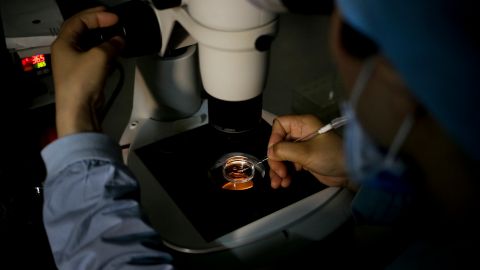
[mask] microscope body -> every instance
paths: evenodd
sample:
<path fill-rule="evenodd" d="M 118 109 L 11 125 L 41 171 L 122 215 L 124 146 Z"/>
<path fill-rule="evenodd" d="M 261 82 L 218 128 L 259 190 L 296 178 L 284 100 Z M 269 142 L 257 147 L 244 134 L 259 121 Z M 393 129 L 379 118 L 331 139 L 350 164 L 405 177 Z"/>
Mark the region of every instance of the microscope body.
<path fill-rule="evenodd" d="M 205 90 L 212 96 L 218 99 L 226 101 L 243 101 L 257 97 L 264 89 L 267 73 L 269 44 L 264 44 L 272 40 L 276 29 L 276 20 L 275 16 L 259 9 L 246 1 L 205 0 L 191 0 L 187 6 L 187 10 L 194 20 L 206 27 L 199 32 L 197 39 L 199 48 L 200 69 Z"/>
<path fill-rule="evenodd" d="M 276 32 L 277 22 L 276 14 L 266 12 L 253 5 L 248 1 L 232 1 L 212 0 L 204 1 L 195 0 L 188 1 L 187 10 L 196 21 L 210 29 L 209 33 L 199 38 L 199 52 L 200 70 L 204 87 L 209 96 L 209 121 L 212 126 L 225 132 L 244 132 L 257 127 L 261 120 L 262 102 L 262 94 L 268 73 L 268 58 L 270 45 Z M 211 14 L 214 9 L 216 14 Z"/>
<path fill-rule="evenodd" d="M 142 203 L 154 227 L 158 230 L 166 246 L 181 252 L 195 254 L 212 254 L 227 251 L 247 260 L 280 244 L 286 248 L 296 248 L 300 242 L 322 239 L 347 219 L 346 211 L 332 211 L 331 208 L 344 207 L 350 200 L 350 194 L 339 188 L 327 188 L 307 173 L 292 182 L 292 188 L 280 192 L 271 188 L 268 173 L 251 188 L 244 191 L 222 189 L 225 179 L 216 176 L 212 165 L 227 153 L 240 152 L 262 159 L 266 154 L 273 116 L 262 109 L 262 95 L 267 77 L 270 45 L 277 30 L 277 16 L 273 13 L 266 12 L 246 0 L 201 0 L 159 1 L 147 4 L 135 1 L 144 16 L 137 16 L 132 24 L 147 26 L 146 21 L 154 25 L 141 35 L 131 34 L 136 38 L 130 39 L 128 34 L 135 31 L 124 25 L 121 32 L 126 37 L 127 55 L 136 56 L 133 109 L 130 120 L 120 141 L 125 161 L 139 180 L 142 196 Z M 340 205 L 330 204 L 332 197 L 338 197 Z M 299 237 L 283 238 L 286 231 Z M 132 14 L 133 8 L 128 7 L 125 13 Z M 202 98 L 203 91 L 207 94 L 207 99 Z M 174 6 L 165 5 L 174 1 Z M 232 205 L 239 205 L 232 211 Z"/>
<path fill-rule="evenodd" d="M 198 95 L 182 95 L 183 88 L 176 90 L 176 85 L 184 85 L 186 80 L 196 80 L 193 69 L 198 69 L 202 81 L 198 86 L 208 94 L 209 123 L 223 132 L 240 133 L 256 127 L 261 120 L 262 100 L 262 92 L 264 88 L 268 71 L 268 53 L 276 31 L 276 14 L 264 11 L 246 0 L 183 0 L 172 4 L 179 6 L 169 6 L 171 1 L 153 1 L 153 3 L 141 1 L 131 1 L 120 8 L 114 8 L 123 24 L 119 31 L 126 40 L 126 55 L 139 57 L 137 67 L 152 92 L 150 96 L 156 99 L 154 103 L 168 107 L 172 103 L 180 103 L 177 99 L 185 98 L 185 102 L 193 104 L 192 109 L 198 101 L 190 101 L 188 99 L 198 100 Z M 185 60 L 175 51 L 188 46 L 196 46 L 195 56 L 188 62 L 192 67 L 185 64 L 175 65 Z M 179 119 L 188 116 L 189 111 L 180 107 Z M 156 91 L 168 91 L 173 95 L 155 94 Z M 175 98 L 175 90 L 180 94 Z M 198 60 L 192 59 L 198 56 Z M 169 109 L 175 109 L 175 105 Z M 168 121 L 173 117 L 167 117 Z M 169 73 L 164 71 L 170 69 Z"/>

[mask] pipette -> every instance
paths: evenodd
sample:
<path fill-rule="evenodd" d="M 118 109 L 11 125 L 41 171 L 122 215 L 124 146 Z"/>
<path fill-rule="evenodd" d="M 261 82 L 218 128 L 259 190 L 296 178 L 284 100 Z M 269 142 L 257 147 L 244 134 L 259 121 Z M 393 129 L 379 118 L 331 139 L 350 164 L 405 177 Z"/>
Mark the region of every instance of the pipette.
<path fill-rule="evenodd" d="M 341 116 L 334 119 L 328 124 L 322 127 L 316 131 L 299 138 L 294 141 L 295 142 L 305 141 L 310 139 L 319 134 L 322 134 L 334 129 L 338 128 L 346 124 L 348 120 L 346 116 Z M 265 158 L 255 164 L 255 166 L 260 164 L 268 160 L 268 157 L 265 157 Z"/>
<path fill-rule="evenodd" d="M 341 116 L 334 119 L 328 124 L 322 127 L 316 131 L 299 138 L 294 141 L 294 142 L 305 141 L 310 139 L 319 134 L 322 134 L 334 129 L 338 128 L 346 124 L 348 120 L 346 116 Z"/>

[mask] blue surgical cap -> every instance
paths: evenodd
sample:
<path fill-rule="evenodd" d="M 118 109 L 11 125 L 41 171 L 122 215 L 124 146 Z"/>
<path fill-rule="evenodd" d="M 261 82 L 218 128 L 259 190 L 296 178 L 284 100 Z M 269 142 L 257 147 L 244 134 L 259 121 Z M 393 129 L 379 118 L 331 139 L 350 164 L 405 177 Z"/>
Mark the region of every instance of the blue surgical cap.
<path fill-rule="evenodd" d="M 477 1 L 463 0 L 337 0 L 337 6 L 342 17 L 350 25 L 376 42 L 381 52 L 393 65 L 401 75 L 416 98 L 436 119 L 448 134 L 475 160 L 480 160 L 480 49 L 479 15 L 473 20 L 475 14 L 479 11 Z"/>

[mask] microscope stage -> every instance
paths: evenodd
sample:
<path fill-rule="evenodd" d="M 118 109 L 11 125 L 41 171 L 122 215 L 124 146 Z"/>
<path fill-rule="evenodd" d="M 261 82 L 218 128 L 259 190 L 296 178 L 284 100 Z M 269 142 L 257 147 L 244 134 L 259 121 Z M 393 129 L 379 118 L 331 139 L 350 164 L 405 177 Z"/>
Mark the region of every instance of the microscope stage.
<path fill-rule="evenodd" d="M 226 181 L 218 170 L 212 168 L 216 161 L 224 155 L 233 152 L 240 152 L 254 156 L 260 160 L 266 155 L 268 141 L 271 131 L 271 127 L 267 122 L 263 121 L 258 129 L 247 134 L 228 134 L 218 131 L 207 124 L 158 141 L 139 148 L 135 150 L 137 156 L 183 213 L 206 243 L 210 242 L 248 224 L 288 206 L 326 188 L 310 174 L 306 172 L 295 173 L 290 188 L 271 189 L 268 164 L 264 163 L 266 172 L 263 178 L 257 173 L 253 181 L 254 187 L 246 190 L 227 190 L 221 188 Z"/>

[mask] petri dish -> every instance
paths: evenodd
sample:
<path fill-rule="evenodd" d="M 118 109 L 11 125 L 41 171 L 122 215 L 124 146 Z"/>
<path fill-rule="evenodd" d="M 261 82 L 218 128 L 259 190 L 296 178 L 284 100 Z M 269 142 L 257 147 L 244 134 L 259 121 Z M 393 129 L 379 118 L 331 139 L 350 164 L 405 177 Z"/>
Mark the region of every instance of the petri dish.
<path fill-rule="evenodd" d="M 225 190 L 245 190 L 254 187 L 254 178 L 263 178 L 265 175 L 265 169 L 263 165 L 258 163 L 259 161 L 256 157 L 240 152 L 235 152 L 224 155 L 220 158 L 212 168 L 212 170 L 221 170 L 219 177 L 223 178 L 223 182 L 221 188 Z"/>
<path fill-rule="evenodd" d="M 227 158 L 223 167 L 223 175 L 225 179 L 231 182 L 236 183 L 244 183 L 252 180 L 255 173 L 255 169 L 253 161 L 247 157 L 238 155 L 239 156 L 234 156 Z"/>

